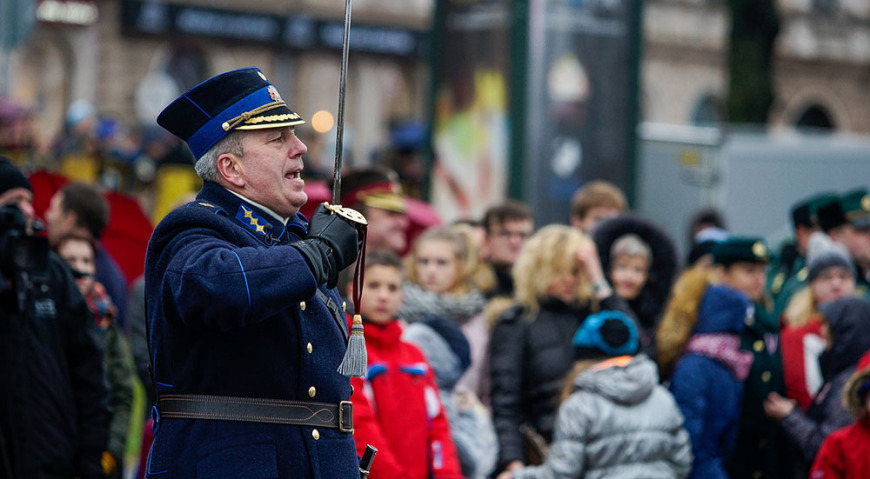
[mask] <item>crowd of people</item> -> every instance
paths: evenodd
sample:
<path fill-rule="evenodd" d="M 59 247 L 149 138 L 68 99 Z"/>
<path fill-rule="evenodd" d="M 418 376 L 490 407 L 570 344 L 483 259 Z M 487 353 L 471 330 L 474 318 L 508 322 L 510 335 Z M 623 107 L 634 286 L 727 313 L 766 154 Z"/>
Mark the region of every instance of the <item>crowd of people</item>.
<path fill-rule="evenodd" d="M 607 182 L 592 180 L 575 193 L 565 224 L 536 225 L 530 207 L 514 200 L 490 207 L 482 217 L 412 232 L 405 197 L 395 172 L 378 166 L 346 172 L 340 203 L 368 219 L 364 248 L 357 224 L 319 206 L 309 220 L 297 212 L 306 199 L 299 182 L 305 145 L 294 135 L 300 121 L 257 69 L 245 69 L 214 77 L 167 107 L 159 124 L 189 143 L 204 185 L 197 199 L 175 210 L 156 228 L 146 260 L 146 272 L 129 290 L 116 261 L 99 242 L 109 218 L 108 203 L 98 186 L 72 181 L 54 193 L 42 220 L 34 213 L 34 188 L 13 162 L 0 160 L 1 373 L 7 385 L 0 394 L 0 477 L 129 477 L 138 466 L 138 477 L 290 477 L 355 477 L 357 465 L 347 455 L 364 456 L 369 444 L 379 451 L 367 474 L 371 479 L 650 478 L 869 478 L 870 470 L 870 199 L 866 189 L 821 193 L 796 201 L 792 209 L 793 239 L 773 252 L 762 238 L 731 232 L 716 211 L 703 210 L 690 221 L 690 252 L 682 259 L 672 237 L 644 216 L 631 212 L 622 191 Z M 149 405 L 140 464 L 125 464 L 135 380 L 145 385 Z M 226 103 L 226 89 L 244 89 L 251 113 L 234 118 L 240 134 L 213 127 L 211 119 L 240 106 Z M 281 398 L 306 398 L 303 408 L 322 407 L 313 417 L 247 420 L 301 404 Z M 249 157 L 265 158 L 279 149 L 292 166 L 253 167 Z M 367 361 L 363 370 L 341 375 L 355 368 L 354 336 L 363 331 Z M 290 179 L 290 189 L 269 189 L 270 173 Z M 288 423 L 306 434 L 288 433 Z"/>

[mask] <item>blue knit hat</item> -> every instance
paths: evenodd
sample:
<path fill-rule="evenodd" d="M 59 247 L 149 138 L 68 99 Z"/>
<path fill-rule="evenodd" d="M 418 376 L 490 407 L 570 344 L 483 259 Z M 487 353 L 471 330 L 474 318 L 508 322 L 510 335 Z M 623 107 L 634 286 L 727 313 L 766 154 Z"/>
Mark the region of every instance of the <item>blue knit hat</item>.
<path fill-rule="evenodd" d="M 603 311 L 587 317 L 574 335 L 573 343 L 575 360 L 603 358 L 637 354 L 639 348 L 639 334 L 634 320 L 621 311 Z"/>

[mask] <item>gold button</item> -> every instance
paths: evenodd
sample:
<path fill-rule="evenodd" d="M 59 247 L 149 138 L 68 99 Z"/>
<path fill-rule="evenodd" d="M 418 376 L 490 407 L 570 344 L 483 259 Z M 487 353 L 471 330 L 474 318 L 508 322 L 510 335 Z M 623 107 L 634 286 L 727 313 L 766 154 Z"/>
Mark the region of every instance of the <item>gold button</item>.
<path fill-rule="evenodd" d="M 771 373 L 768 371 L 766 371 L 762 373 L 761 378 L 764 383 L 769 382 L 771 378 Z"/>
<path fill-rule="evenodd" d="M 346 301 L 343 301 L 342 304 L 342 311 L 346 312 Z"/>
<path fill-rule="evenodd" d="M 303 311 L 305 311 L 306 307 L 306 305 L 305 301 L 301 301 L 303 302 L 300 302 L 300 309 Z"/>
<path fill-rule="evenodd" d="M 753 346 L 755 351 L 757 352 L 761 352 L 764 348 L 764 343 L 762 340 L 758 340 L 754 342 Z"/>
<path fill-rule="evenodd" d="M 306 348 L 308 353 L 312 353 L 313 351 L 313 347 L 312 343 L 308 342 Z"/>
<path fill-rule="evenodd" d="M 313 429 L 312 432 L 312 436 L 314 440 L 319 440 L 320 436 L 320 434 L 318 430 L 317 429 Z"/>
<path fill-rule="evenodd" d="M 309 388 L 308 393 L 309 397 L 315 397 L 316 393 L 316 388 L 313 386 Z"/>

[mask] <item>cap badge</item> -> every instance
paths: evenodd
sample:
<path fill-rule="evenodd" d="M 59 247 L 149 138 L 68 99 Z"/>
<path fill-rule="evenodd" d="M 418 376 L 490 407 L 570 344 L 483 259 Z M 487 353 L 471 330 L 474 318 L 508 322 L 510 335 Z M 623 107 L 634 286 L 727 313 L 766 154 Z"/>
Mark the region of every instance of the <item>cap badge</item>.
<path fill-rule="evenodd" d="M 275 87 L 271 85 L 268 87 L 268 91 L 271 99 L 276 102 L 283 101 L 279 93 Z"/>
<path fill-rule="evenodd" d="M 752 251 L 755 256 L 759 258 L 764 258 L 767 254 L 766 248 L 762 242 L 759 241 L 754 243 L 752 247 Z"/>

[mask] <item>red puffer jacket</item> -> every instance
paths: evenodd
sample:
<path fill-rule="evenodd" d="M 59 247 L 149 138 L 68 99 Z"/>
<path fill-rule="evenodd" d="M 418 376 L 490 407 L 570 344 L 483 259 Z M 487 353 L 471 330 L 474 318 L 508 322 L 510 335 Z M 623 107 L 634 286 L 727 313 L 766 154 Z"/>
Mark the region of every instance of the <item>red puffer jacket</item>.
<path fill-rule="evenodd" d="M 416 346 L 400 341 L 401 326 L 396 320 L 384 325 L 365 323 L 365 334 L 368 359 L 368 375 L 364 378 L 353 378 L 354 435 L 358 452 L 361 456 L 367 443 L 379 449 L 370 474 L 370 479 L 461 479 L 462 475 L 444 411 L 441 405 L 433 373 L 423 355 Z"/>

